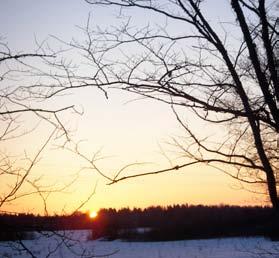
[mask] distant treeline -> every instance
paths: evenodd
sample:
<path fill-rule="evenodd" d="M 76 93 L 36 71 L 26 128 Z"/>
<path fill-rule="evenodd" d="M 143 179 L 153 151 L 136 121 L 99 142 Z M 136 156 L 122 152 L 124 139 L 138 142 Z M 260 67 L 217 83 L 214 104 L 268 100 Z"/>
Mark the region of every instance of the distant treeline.
<path fill-rule="evenodd" d="M 159 241 L 223 237 L 246 236 L 269 236 L 279 233 L 274 228 L 274 218 L 273 210 L 269 207 L 250 207 L 228 206 L 224 205 L 220 206 L 188 205 L 175 205 L 164 207 L 151 207 L 143 209 L 134 208 L 134 209 L 125 208 L 117 210 L 115 209 L 102 209 L 98 212 L 98 216 L 93 220 L 89 218 L 88 214 L 82 213 L 76 213 L 70 216 L 38 216 L 30 214 L 22 214 L 16 215 L 0 214 L 0 240 L 13 240 L 17 238 L 24 238 L 27 232 L 34 231 L 68 230 L 81 229 L 92 229 L 92 235 L 94 239 L 101 238 L 109 240 L 120 239 L 131 241 Z"/>
<path fill-rule="evenodd" d="M 19 214 L 15 215 L 7 214 L 0 214 L 0 241 L 22 239 L 29 238 L 33 235 L 27 232 L 36 231 L 47 231 L 64 230 L 87 229 L 92 229 L 92 222 L 87 214 L 78 212 L 72 215 L 68 215 L 60 216 L 62 215 L 48 216 L 42 216 L 30 214 Z"/>
<path fill-rule="evenodd" d="M 200 205 L 196 206 L 188 205 L 175 205 L 166 207 L 151 207 L 144 209 L 130 209 L 126 208 L 118 210 L 112 209 L 103 209 L 99 211 L 98 217 L 94 222 L 93 237 L 98 238 L 102 237 L 109 240 L 118 239 L 142 241 L 160 241 L 222 237 L 247 236 L 269 236 L 274 233 L 273 224 L 273 210 L 268 207 L 250 207 L 228 206 L 206 206 Z"/>

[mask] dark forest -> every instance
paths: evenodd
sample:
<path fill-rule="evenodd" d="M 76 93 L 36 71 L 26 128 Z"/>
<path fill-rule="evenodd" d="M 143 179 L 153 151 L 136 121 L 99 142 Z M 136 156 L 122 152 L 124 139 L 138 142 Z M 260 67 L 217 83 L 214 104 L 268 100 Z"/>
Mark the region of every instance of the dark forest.
<path fill-rule="evenodd" d="M 164 241 L 190 239 L 248 236 L 267 236 L 275 239 L 276 237 L 272 229 L 272 218 L 273 210 L 269 207 L 246 207 L 232 206 L 176 205 L 164 207 L 158 206 L 154 206 L 143 209 L 135 208 L 134 209 L 124 208 L 118 210 L 114 209 L 101 209 L 97 217 L 92 220 L 86 213 L 76 213 L 71 215 L 57 216 L 38 216 L 30 214 L 23 214 L 13 215 L 3 214 L 0 216 L 1 236 L 1 240 L 10 240 L 18 238 L 29 238 L 33 235 L 29 232 L 36 231 L 69 230 L 82 229 L 92 229 L 92 238 L 95 239 L 111 240 L 120 239 L 127 241 Z"/>

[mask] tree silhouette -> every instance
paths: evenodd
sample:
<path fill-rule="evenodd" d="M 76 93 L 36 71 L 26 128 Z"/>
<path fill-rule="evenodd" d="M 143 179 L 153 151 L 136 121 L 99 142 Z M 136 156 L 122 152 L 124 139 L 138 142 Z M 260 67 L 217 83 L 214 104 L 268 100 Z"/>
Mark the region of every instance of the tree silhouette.
<path fill-rule="evenodd" d="M 61 99 L 61 94 L 85 86 L 81 83 L 76 72 L 74 77 L 73 72 L 77 69 L 66 59 L 62 50 L 55 51 L 45 42 L 37 43 L 37 48 L 32 52 L 27 52 L 11 49 L 4 38 L 0 38 L 0 141 L 1 145 L 0 152 L 0 178 L 1 182 L 0 201 L 0 214 L 11 214 L 11 206 L 19 200 L 23 202 L 30 201 L 34 202 L 34 207 L 39 206 L 39 201 L 35 201 L 31 198 L 39 197 L 42 202 L 44 210 L 44 215 L 48 216 L 48 197 L 52 194 L 58 194 L 63 192 L 76 182 L 78 174 L 74 175 L 71 179 L 63 182 L 58 186 L 42 180 L 42 175 L 38 175 L 34 171 L 47 148 L 56 141 L 56 147 L 64 148 L 72 143 L 72 132 L 63 120 L 63 116 L 67 113 L 79 113 L 73 105 L 68 105 L 61 101 L 55 101 Z M 28 234 L 24 232 L 28 227 L 24 228 L 18 221 L 28 216 L 24 216 L 21 210 L 17 210 L 20 218 L 12 223 L 5 223 L 1 230 L 1 240 L 17 240 L 9 243 L 12 251 L 16 251 L 29 257 L 40 257 L 23 240 Z M 44 224 L 42 220 L 41 225 L 28 230 L 37 230 L 42 233 L 41 236 L 46 238 L 50 237 L 54 238 L 57 244 L 50 248 L 47 257 L 59 251 L 62 246 L 69 250 L 74 249 L 74 241 L 65 232 L 41 232 Z M 76 253 L 76 257 L 83 257 L 87 252 L 87 257 L 94 257 L 93 252 L 83 249 L 81 253 Z M 91 193 L 86 200 L 82 200 L 77 209 L 81 208 L 93 196 L 95 189 Z M 41 134 L 39 138 L 32 138 L 35 131 Z M 35 147 L 33 153 L 27 152 L 30 146 Z M 30 142 L 26 144 L 25 136 L 30 136 Z M 44 130 L 40 130 L 40 125 L 44 125 Z M 73 213 L 77 210 L 73 209 Z"/>
<path fill-rule="evenodd" d="M 126 176 L 119 172 L 115 177 L 109 178 L 111 184 L 122 180 L 139 176 L 161 173 L 182 168 L 193 164 L 204 163 L 216 167 L 242 183 L 253 185 L 257 188 L 264 185 L 274 209 L 279 210 L 278 185 L 278 137 L 279 127 L 278 40 L 278 22 L 276 1 L 267 1 L 231 0 L 229 8 L 233 18 L 224 18 L 219 24 L 207 18 L 207 10 L 211 1 L 193 0 L 167 0 L 163 1 L 149 0 L 87 0 L 88 3 L 96 7 L 119 8 L 119 15 L 124 20 L 121 25 L 108 28 L 92 30 L 88 24 L 84 29 L 88 40 L 80 44 L 71 44 L 86 52 L 87 57 L 99 72 L 92 80 L 99 87 L 115 87 L 166 103 L 171 107 L 178 121 L 186 131 L 186 139 L 175 139 L 175 144 L 183 154 L 184 159 L 182 163 L 157 171 L 149 171 Z M 202 121 L 205 126 L 219 128 L 222 132 L 218 139 L 209 137 L 191 127 L 184 114 L 190 115 Z M 133 24 L 133 15 L 141 11 L 145 18 L 149 14 L 153 17 L 146 26 L 141 27 Z"/>

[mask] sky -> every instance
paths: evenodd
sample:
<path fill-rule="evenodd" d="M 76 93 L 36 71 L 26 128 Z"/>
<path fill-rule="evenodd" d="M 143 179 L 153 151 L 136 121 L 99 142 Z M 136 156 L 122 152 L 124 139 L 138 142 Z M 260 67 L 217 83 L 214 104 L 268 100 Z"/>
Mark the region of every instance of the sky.
<path fill-rule="evenodd" d="M 69 212 L 78 207 L 91 193 L 95 188 L 95 193 L 89 201 L 83 206 L 81 210 L 97 210 L 101 208 L 140 207 L 145 207 L 153 205 L 192 204 L 238 204 L 243 205 L 262 204 L 262 197 L 248 192 L 239 188 L 238 184 L 220 172 L 202 165 L 187 168 L 180 171 L 128 180 L 109 186 L 106 180 L 95 172 L 89 169 L 80 169 L 87 166 L 84 161 L 77 156 L 69 152 L 56 149 L 53 142 L 43 154 L 32 175 L 35 178 L 41 175 L 44 183 L 54 186 L 61 186 L 70 181 L 78 173 L 79 177 L 71 187 L 62 193 L 53 193 L 47 198 L 48 210 L 52 213 Z M 101 150 L 102 159 L 98 164 L 106 174 L 110 175 L 125 165 L 140 162 L 145 164 L 133 167 L 132 172 L 139 172 L 170 165 L 162 153 L 161 148 L 166 149 L 173 148 L 167 144 L 174 136 L 183 135 L 183 130 L 179 126 L 169 107 L 153 100 L 136 100 L 137 96 L 117 90 L 110 90 L 108 100 L 101 91 L 94 89 L 84 89 L 75 92 L 56 101 L 55 105 L 62 105 L 73 104 L 84 110 L 83 116 L 72 115 L 65 118 L 75 132 L 73 137 L 77 141 L 82 140 L 80 145 L 82 150 L 89 155 Z M 89 12 L 92 18 L 91 25 L 103 27 L 118 23 L 117 10 L 104 8 L 94 8 L 81 0 L 24 0 L 3 0 L 0 4 L 0 13 L 1 35 L 12 49 L 20 51 L 28 51 L 35 48 L 35 40 L 42 41 L 53 35 L 68 42 L 71 38 L 82 39 L 78 26 L 85 26 Z M 1 148 L 19 156 L 26 152 L 32 155 L 39 147 L 48 134 L 48 127 L 44 124 L 40 124 L 36 131 L 30 135 L 14 140 Z M 24 212 L 43 213 L 43 203 L 37 195 L 31 197 L 19 199 L 2 209 Z M 217 21 L 223 17 L 216 16 L 216 6 L 208 5 L 208 16 Z M 218 5 L 218 14 L 223 15 L 228 15 L 228 2 L 224 0 L 223 4 Z M 32 127 L 35 121 L 27 118 L 24 122 L 26 127 Z M 196 126 L 202 128 L 198 121 L 192 121 Z M 135 13 L 138 19 L 142 17 L 140 13 Z"/>

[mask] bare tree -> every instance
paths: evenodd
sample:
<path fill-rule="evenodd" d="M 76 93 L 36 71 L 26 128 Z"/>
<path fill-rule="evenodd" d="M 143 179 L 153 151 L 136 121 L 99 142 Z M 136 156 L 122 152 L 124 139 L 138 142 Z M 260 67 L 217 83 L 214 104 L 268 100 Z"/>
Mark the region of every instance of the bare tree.
<path fill-rule="evenodd" d="M 31 53 L 17 52 L 13 52 L 5 41 L 1 38 L 0 47 L 0 58 L 1 72 L 0 76 L 1 82 L 0 111 L 1 135 L 0 139 L 2 147 L 0 157 L 1 181 L 7 183 L 2 188 L 0 199 L 0 208 L 20 198 L 35 194 L 39 194 L 44 202 L 46 213 L 45 195 L 57 190 L 41 186 L 39 178 L 31 179 L 30 175 L 40 158 L 42 153 L 51 140 L 58 137 L 66 141 L 70 141 L 69 131 L 64 125 L 60 117 L 61 114 L 70 110 L 75 111 L 73 106 L 66 106 L 51 108 L 47 101 L 55 97 L 58 91 L 69 87 L 61 82 L 65 76 L 62 70 L 67 71 L 71 68 L 59 60 L 59 52 L 55 52 L 50 49 L 46 50 L 42 45 L 38 45 L 38 49 Z M 20 145 L 20 139 L 36 130 L 38 126 L 43 120 L 49 128 L 49 133 L 41 143 L 36 153 L 31 158 L 26 152 L 23 157 L 17 152 L 9 153 L 5 147 L 9 145 L 14 140 L 18 140 Z M 29 185 L 28 190 L 22 191 L 25 185 Z M 58 71 L 57 66 L 61 66 L 59 74 Z M 25 150 L 29 146 L 25 146 Z"/>
<path fill-rule="evenodd" d="M 76 145 L 72 138 L 74 133 L 69 123 L 65 122 L 74 114 L 82 115 L 83 111 L 78 111 L 73 104 L 67 104 L 66 98 L 65 94 L 72 94 L 76 90 L 88 87 L 95 87 L 103 92 L 106 98 L 107 96 L 106 91 L 96 85 L 94 78 L 100 71 L 95 69 L 96 75 L 92 77 L 84 76 L 82 72 L 83 67 L 75 65 L 71 58 L 71 49 L 65 49 L 53 50 L 49 45 L 49 41 L 40 42 L 36 41 L 36 49 L 32 52 L 15 51 L 11 49 L 4 38 L 0 38 L 0 83 L 1 87 L 0 92 L 0 140 L 1 144 L 0 157 L 0 170 L 1 182 L 7 182 L 5 186 L 2 186 L 0 197 L 0 208 L 17 199 L 34 194 L 41 196 L 45 206 L 45 211 L 47 215 L 47 212 L 45 200 L 50 192 L 61 192 L 63 188 L 57 189 L 45 187 L 40 185 L 39 177 L 33 176 L 31 181 L 30 175 L 34 168 L 41 158 L 43 152 L 49 144 L 55 140 L 56 147 L 71 150 L 74 154 L 77 150 Z M 44 128 L 42 137 L 40 137 L 41 143 L 33 142 L 29 145 L 37 146 L 37 152 L 33 151 L 32 157 L 27 152 L 28 146 L 21 143 L 23 138 L 39 130 L 42 123 Z M 23 156 L 15 147 L 10 154 L 8 145 L 13 143 L 15 140 L 17 149 L 23 149 Z M 23 185 L 29 185 L 27 191 L 23 191 Z M 82 55 L 78 61 L 83 62 Z M 64 187 L 68 187 L 67 183 Z"/>
<path fill-rule="evenodd" d="M 72 42 L 71 45 L 83 50 L 90 61 L 100 72 L 94 77 L 96 85 L 100 87 L 106 86 L 115 87 L 166 103 L 172 108 L 177 119 L 187 133 L 186 140 L 175 139 L 175 144 L 183 153 L 183 162 L 165 169 L 123 176 L 121 170 L 114 178 L 109 178 L 111 184 L 128 178 L 165 172 L 182 168 L 193 164 L 202 163 L 214 166 L 240 181 L 257 187 L 264 186 L 270 198 L 271 203 L 275 210 L 279 210 L 278 181 L 279 158 L 278 153 L 279 122 L 278 43 L 278 23 L 276 1 L 231 0 L 230 4 L 225 2 L 231 13 L 231 18 L 224 18 L 222 22 L 210 21 L 206 9 L 213 1 L 189 0 L 86 0 L 90 4 L 97 7 L 118 8 L 119 15 L 123 20 L 122 24 L 104 29 L 92 29 L 87 25 L 84 30 L 88 39 L 82 43 Z M 184 115 L 190 113 L 206 125 L 223 130 L 216 141 L 191 127 Z M 133 21 L 140 10 L 146 18 L 148 13 L 152 17 L 145 26 L 134 25 Z"/>
<path fill-rule="evenodd" d="M 41 180 L 42 174 L 36 175 L 35 170 L 44 153 L 50 145 L 60 148 L 75 146 L 72 137 L 73 132 L 65 121 L 64 115 L 81 114 L 72 104 L 65 104 L 65 92 L 70 93 L 76 89 L 92 86 L 87 78 L 79 76 L 78 66 L 73 65 L 70 59 L 65 57 L 65 53 L 69 54 L 67 50 L 53 51 L 46 42 L 36 43 L 37 48 L 33 52 L 13 51 L 3 37 L 0 39 L 0 164 L 0 182 L 1 186 L 0 197 L 0 213 L 9 213 L 13 203 L 19 201 L 24 202 L 37 196 L 41 199 L 44 209 L 44 214 L 48 216 L 48 199 L 50 195 L 63 193 L 77 181 L 78 173 L 67 182 L 63 182 L 57 186 Z M 9 243 L 9 250 L 31 257 L 50 257 L 57 254 L 63 248 L 72 253 L 77 257 L 95 257 L 94 252 L 89 248 L 83 247 L 81 242 L 62 232 L 41 232 L 40 237 L 45 239 L 52 238 L 53 243 L 48 247 L 48 251 L 44 255 L 20 238 L 16 241 Z M 73 212 L 83 207 L 95 193 L 95 188 L 85 200 L 80 200 L 81 204 Z M 27 211 L 17 210 L 19 214 Z M 27 143 L 26 136 L 31 138 Z M 28 151 L 31 145 L 34 150 Z M 34 132 L 41 136 L 33 136 Z M 74 153 L 76 149 L 71 149 Z"/>

